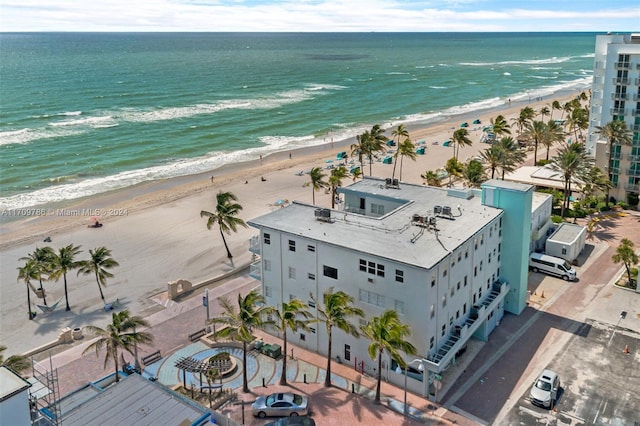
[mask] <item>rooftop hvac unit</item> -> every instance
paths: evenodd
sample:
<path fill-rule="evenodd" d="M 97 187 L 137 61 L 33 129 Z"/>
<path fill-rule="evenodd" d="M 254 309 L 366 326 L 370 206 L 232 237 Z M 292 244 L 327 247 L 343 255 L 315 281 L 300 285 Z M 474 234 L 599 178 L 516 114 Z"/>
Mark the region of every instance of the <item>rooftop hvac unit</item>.
<path fill-rule="evenodd" d="M 443 206 L 442 209 L 442 214 L 444 215 L 451 216 L 452 212 L 451 211 L 451 207 L 449 206 Z"/>
<path fill-rule="evenodd" d="M 421 222 L 423 217 L 418 214 L 413 214 L 412 218 L 412 222 Z"/>
<path fill-rule="evenodd" d="M 442 212 L 442 206 L 436 205 L 433 210 L 434 210 L 434 214 L 441 214 Z"/>
<path fill-rule="evenodd" d="M 436 225 L 436 222 L 437 220 L 435 216 L 434 217 L 430 217 L 429 220 L 429 225 L 434 226 Z"/>
<path fill-rule="evenodd" d="M 317 220 L 325 221 L 329 221 L 331 216 L 331 211 L 328 209 L 317 209 L 313 212 Z"/>
<path fill-rule="evenodd" d="M 391 185 L 392 183 L 392 179 L 390 178 L 386 178 L 385 181 L 386 185 Z"/>
<path fill-rule="evenodd" d="M 392 185 L 397 187 L 398 185 L 399 187 L 399 180 L 397 179 L 392 179 Z"/>

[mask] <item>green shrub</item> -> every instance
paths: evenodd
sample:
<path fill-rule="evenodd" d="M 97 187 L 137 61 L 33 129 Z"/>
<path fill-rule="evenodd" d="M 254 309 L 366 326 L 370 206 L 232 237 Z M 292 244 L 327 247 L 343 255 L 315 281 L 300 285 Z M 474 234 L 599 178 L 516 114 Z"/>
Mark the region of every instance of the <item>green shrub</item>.
<path fill-rule="evenodd" d="M 601 212 L 608 211 L 609 209 L 608 205 L 604 202 L 598 202 L 597 207 L 597 209 Z"/>
<path fill-rule="evenodd" d="M 552 222 L 556 224 L 558 224 L 564 222 L 564 220 L 561 216 L 557 215 L 552 215 L 551 218 Z"/>
<path fill-rule="evenodd" d="M 540 159 L 542 160 L 538 160 L 536 164 L 538 166 L 544 166 L 550 163 L 551 160 L 550 160 Z"/>
<path fill-rule="evenodd" d="M 621 208 L 623 209 L 627 209 L 628 208 L 628 204 L 626 202 L 622 201 L 618 201 L 616 205 Z"/>

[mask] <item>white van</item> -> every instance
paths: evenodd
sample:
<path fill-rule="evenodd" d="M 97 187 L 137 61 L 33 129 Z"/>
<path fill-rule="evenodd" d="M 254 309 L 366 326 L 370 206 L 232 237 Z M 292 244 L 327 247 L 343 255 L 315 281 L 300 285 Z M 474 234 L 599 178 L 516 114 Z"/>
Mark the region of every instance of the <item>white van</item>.
<path fill-rule="evenodd" d="M 540 271 L 549 274 L 558 276 L 567 281 L 573 281 L 577 279 L 576 270 L 563 259 L 539 253 L 532 253 L 529 260 L 529 266 L 532 271 L 536 272 Z"/>

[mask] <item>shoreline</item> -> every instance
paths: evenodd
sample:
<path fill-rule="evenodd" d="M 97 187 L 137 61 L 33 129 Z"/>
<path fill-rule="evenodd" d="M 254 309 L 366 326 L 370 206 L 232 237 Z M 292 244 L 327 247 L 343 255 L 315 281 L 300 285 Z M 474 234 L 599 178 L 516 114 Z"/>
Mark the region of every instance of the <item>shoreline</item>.
<path fill-rule="evenodd" d="M 34 238 L 58 235 L 77 228 L 79 221 L 88 225 L 94 216 L 112 223 L 120 216 L 126 216 L 204 192 L 213 187 L 224 187 L 256 179 L 262 176 L 288 169 L 298 168 L 307 171 L 322 159 L 335 157 L 335 151 L 350 151 L 350 145 L 355 142 L 355 136 L 343 140 L 303 147 L 272 152 L 261 159 L 252 159 L 237 163 L 227 164 L 206 172 L 141 183 L 136 185 L 82 198 L 26 208 L 17 210 L 26 214 L 24 218 L 0 220 L 0 251 L 26 242 Z M 527 105 L 537 110 L 555 99 L 562 103 L 580 94 L 583 90 L 564 89 L 530 102 L 524 99 L 472 112 L 466 112 L 445 117 L 440 121 L 421 124 L 411 124 L 406 126 L 414 143 L 424 139 L 428 148 L 434 140 L 446 140 L 462 122 L 471 122 L 478 117 L 483 123 L 475 126 L 485 127 L 492 118 L 502 113 L 508 121 Z M 487 147 L 474 140 L 478 129 L 469 125 L 469 136 L 474 142 L 474 149 Z M 432 168 L 433 169 L 444 166 L 444 162 Z M 460 156 L 460 162 L 466 159 Z"/>

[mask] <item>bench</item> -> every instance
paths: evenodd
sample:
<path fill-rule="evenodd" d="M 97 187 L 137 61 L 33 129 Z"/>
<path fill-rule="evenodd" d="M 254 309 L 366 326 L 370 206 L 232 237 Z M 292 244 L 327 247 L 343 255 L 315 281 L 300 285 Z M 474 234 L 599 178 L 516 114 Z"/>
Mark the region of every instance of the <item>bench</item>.
<path fill-rule="evenodd" d="M 162 357 L 159 350 L 156 351 L 148 355 L 141 358 L 142 363 L 146 366 L 154 363 L 160 360 Z"/>
<path fill-rule="evenodd" d="M 189 338 L 191 342 L 194 342 L 198 340 L 206 334 L 207 334 L 206 328 L 205 330 L 204 328 L 202 329 L 197 331 L 193 333 L 189 334 Z"/>

